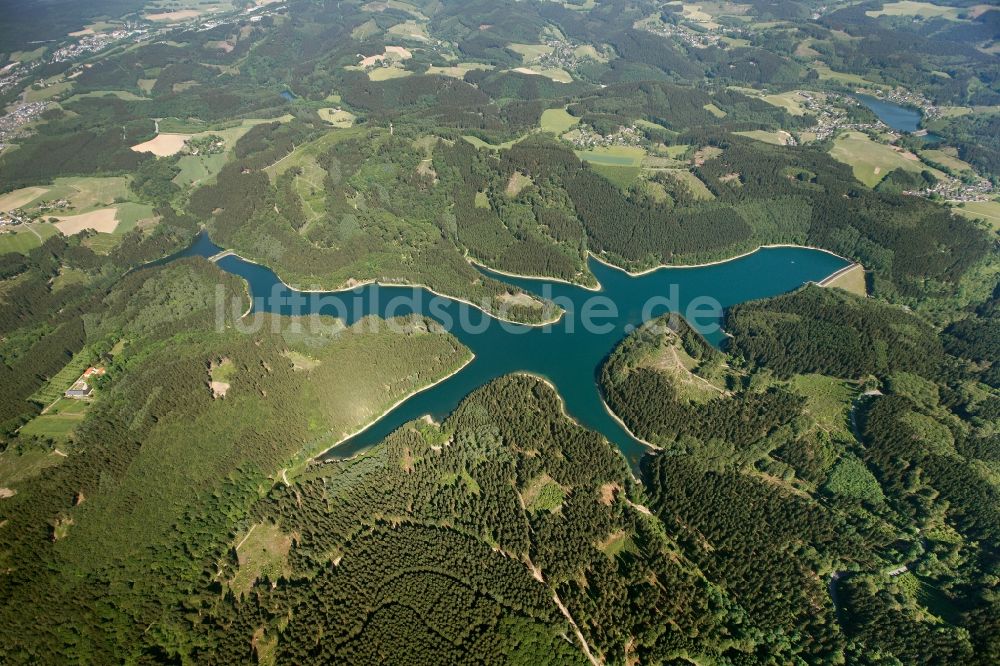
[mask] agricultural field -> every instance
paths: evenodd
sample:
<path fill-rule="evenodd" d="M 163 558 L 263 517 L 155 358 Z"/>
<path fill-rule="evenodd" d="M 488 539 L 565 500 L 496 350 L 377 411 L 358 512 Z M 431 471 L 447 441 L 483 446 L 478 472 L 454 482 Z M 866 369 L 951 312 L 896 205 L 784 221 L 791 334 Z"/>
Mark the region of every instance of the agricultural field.
<path fill-rule="evenodd" d="M 677 136 L 677 132 L 669 129 L 660 124 L 643 119 L 638 119 L 634 122 L 637 126 L 656 129 L 671 136 Z"/>
<path fill-rule="evenodd" d="M 48 223 L 31 223 L 17 226 L 11 230 L 0 233 L 0 254 L 8 252 L 16 252 L 24 254 L 34 248 L 39 246 L 48 238 L 59 233 L 53 225 Z"/>
<path fill-rule="evenodd" d="M 90 406 L 90 401 L 60 397 L 45 413 L 36 417 L 23 426 L 20 432 L 24 434 L 54 440 L 58 442 L 69 440 L 75 428 L 83 421 Z"/>
<path fill-rule="evenodd" d="M 45 85 L 44 87 L 31 87 L 25 93 L 24 98 L 26 102 L 36 102 L 48 100 L 58 96 L 70 90 L 74 84 L 70 81 L 60 81 Z"/>
<path fill-rule="evenodd" d="M 971 202 L 963 202 L 954 206 L 952 209 L 955 213 L 971 219 L 983 219 L 987 221 L 995 231 L 1000 231 L 1000 201 L 995 200 L 991 201 Z"/>
<path fill-rule="evenodd" d="M 481 70 L 487 70 L 492 69 L 492 66 L 481 63 L 457 63 L 459 64 L 448 66 L 432 66 L 428 68 L 427 73 L 461 79 L 470 71 Z"/>
<path fill-rule="evenodd" d="M 814 42 L 813 38 L 806 38 L 798 44 L 794 52 L 794 56 L 801 58 L 813 58 L 821 56 L 821 53 L 811 46 Z"/>
<path fill-rule="evenodd" d="M 371 81 L 383 81 L 413 75 L 411 71 L 403 69 L 401 62 L 412 58 L 412 52 L 402 46 L 385 46 L 383 53 L 365 57 L 360 60 L 357 65 L 349 65 L 344 68 L 353 71 L 365 71 Z"/>
<path fill-rule="evenodd" d="M 98 236 L 87 240 L 87 244 L 99 251 L 106 251 L 117 244 L 122 234 L 134 228 L 140 222 L 154 218 L 151 206 L 126 201 L 130 196 L 127 177 L 70 177 L 54 179 L 53 185 L 16 190 L 0 197 L 0 210 L 18 208 L 32 211 L 43 205 L 61 200 L 66 202 L 65 206 L 38 211 L 46 222 L 29 224 L 15 227 L 13 233 L 0 234 L 0 250 L 25 252 L 39 245 L 47 238 L 60 232 L 70 236 L 89 228 L 99 232 Z"/>
<path fill-rule="evenodd" d="M 806 112 L 802 105 L 804 99 L 802 91 L 789 91 L 784 93 L 764 95 L 760 98 L 773 105 L 784 109 L 790 114 L 796 116 L 803 116 Z M 818 93 L 809 93 L 810 96 L 816 96 Z"/>
<path fill-rule="evenodd" d="M 943 165 L 957 174 L 964 172 L 975 172 L 971 165 L 957 157 L 957 152 L 954 148 L 942 149 L 929 149 L 919 151 L 919 155 L 927 160 Z"/>
<path fill-rule="evenodd" d="M 125 233 L 138 227 L 144 229 L 159 221 L 150 205 L 131 202 L 126 202 L 115 207 L 116 211 L 116 225 L 111 232 L 100 232 L 85 239 L 84 244 L 99 254 L 106 254 L 117 246 Z"/>
<path fill-rule="evenodd" d="M 690 148 L 690 146 L 686 144 L 679 144 L 677 145 L 667 146 L 666 151 L 668 156 L 674 159 L 680 159 L 685 155 Z"/>
<path fill-rule="evenodd" d="M 330 132 L 323 135 L 311 142 L 296 147 L 294 151 L 277 163 L 263 169 L 272 180 L 289 169 L 295 167 L 299 167 L 305 170 L 311 165 L 316 165 L 316 156 L 321 154 L 335 144 L 346 139 L 361 136 L 361 127 L 343 132 Z"/>
<path fill-rule="evenodd" d="M 74 235 L 85 230 L 92 230 L 102 233 L 111 233 L 115 231 L 118 223 L 116 217 L 118 211 L 114 208 L 106 208 L 69 216 L 57 216 L 54 225 L 64 235 Z"/>
<path fill-rule="evenodd" d="M 317 112 L 321 119 L 337 128 L 349 128 L 353 126 L 355 119 L 355 115 L 345 110 L 337 108 L 321 108 Z"/>
<path fill-rule="evenodd" d="M 364 9 L 371 11 L 382 11 L 386 8 L 402 11 L 408 13 L 417 19 L 426 22 L 429 18 L 421 12 L 416 6 L 408 2 L 401 0 L 387 0 L 378 2 L 370 2 L 364 6 Z M 276 0 L 268 0 L 271 1 L 278 1 Z"/>
<path fill-rule="evenodd" d="M 718 23 L 714 21 L 712 15 L 703 9 L 702 5 L 696 3 L 686 4 L 682 4 L 683 12 L 682 14 L 685 19 L 698 24 L 709 30 L 713 30 L 721 27 Z"/>
<path fill-rule="evenodd" d="M 408 77 L 414 73 L 396 66 L 390 67 L 378 67 L 367 72 L 370 80 L 376 82 Z"/>
<path fill-rule="evenodd" d="M 834 71 L 828 66 L 820 61 L 816 61 L 809 66 L 818 73 L 820 80 L 831 80 L 850 85 L 865 86 L 872 86 L 872 82 L 858 75 L 847 73 Z"/>
<path fill-rule="evenodd" d="M 570 114 L 563 108 L 547 109 L 541 114 L 540 124 L 542 131 L 559 135 L 561 135 L 580 122 L 580 119 Z"/>
<path fill-rule="evenodd" d="M 587 44 L 579 46 L 574 49 L 574 55 L 580 58 L 589 58 L 598 62 L 606 62 L 610 59 L 599 51 L 593 45 Z"/>
<path fill-rule="evenodd" d="M 204 124 L 181 126 L 189 130 L 197 128 L 192 134 L 192 139 L 196 140 L 201 137 L 212 135 L 221 137 L 225 145 L 225 152 L 206 155 L 182 155 L 178 161 L 178 167 L 182 170 L 172 181 L 184 189 L 209 182 L 219 173 L 229 158 L 231 150 L 237 141 L 255 125 L 273 121 L 288 122 L 291 118 L 290 114 L 276 119 L 248 119 L 227 127 L 214 128 Z M 165 121 L 160 121 L 162 130 Z"/>
<path fill-rule="evenodd" d="M 381 30 L 378 25 L 374 20 L 369 20 L 353 28 L 351 34 L 352 38 L 361 41 L 368 39 L 381 33 Z"/>
<path fill-rule="evenodd" d="M 642 165 L 648 154 L 643 148 L 635 146 L 611 146 L 609 147 L 600 147 L 585 151 L 575 151 L 578 158 L 589 163 L 596 172 L 620 187 L 626 188 L 632 185 L 642 174 Z"/>
<path fill-rule="evenodd" d="M 401 38 L 415 40 L 421 42 L 426 42 L 430 40 L 426 30 L 425 23 L 411 20 L 393 26 L 388 29 L 387 33 Z"/>
<path fill-rule="evenodd" d="M 185 189 L 208 181 L 221 171 L 227 160 L 227 154 L 220 153 L 211 155 L 186 155 L 179 158 L 177 165 L 181 170 L 174 178 L 173 182 Z"/>
<path fill-rule="evenodd" d="M 789 141 L 793 139 L 791 134 L 783 130 L 772 131 L 758 130 L 745 131 L 735 132 L 736 134 L 774 145 L 788 145 Z"/>
<path fill-rule="evenodd" d="M 159 12 L 146 14 L 145 18 L 150 21 L 171 23 L 183 21 L 199 17 L 202 12 L 197 10 L 186 9 L 167 12 Z"/>
<path fill-rule="evenodd" d="M 637 181 L 642 174 L 642 169 L 639 167 L 592 164 L 592 168 L 595 172 L 624 189 L 628 188 Z"/>
<path fill-rule="evenodd" d="M 154 138 L 148 141 L 132 146 L 131 149 L 136 152 L 148 152 L 158 157 L 164 157 L 173 155 L 179 153 L 184 147 L 186 143 L 192 136 L 187 134 L 161 133 Z"/>
<path fill-rule="evenodd" d="M 612 146 L 610 147 L 600 147 L 584 151 L 574 151 L 580 159 L 596 165 L 630 167 L 640 167 L 643 160 L 646 156 L 646 152 L 643 148 L 635 146 Z"/>
<path fill-rule="evenodd" d="M 232 11 L 247 3 L 241 3 L 228 0 L 202 0 L 198 2 L 181 2 L 177 0 L 157 0 L 145 6 L 145 18 L 151 21 L 165 23 L 174 23 L 188 21 L 208 14 Z M 268 4 L 275 0 L 258 0 L 252 4 L 261 5 Z"/>
<path fill-rule="evenodd" d="M 27 190 L 38 194 L 20 207 L 29 209 L 45 203 L 61 200 L 68 201 L 68 207 L 59 212 L 83 213 L 98 208 L 106 207 L 114 203 L 116 199 L 125 199 L 129 198 L 128 181 L 127 177 L 68 177 L 55 179 L 52 185 L 39 188 L 26 188 L 9 194 L 23 193 Z M 45 191 L 37 193 L 40 188 Z"/>
<path fill-rule="evenodd" d="M 42 187 L 27 187 L 0 195 L 0 212 L 8 212 L 26 206 L 37 199 L 48 191 L 48 188 Z"/>
<path fill-rule="evenodd" d="M 115 233 L 120 235 L 132 230 L 139 224 L 154 218 L 155 214 L 152 206 L 147 204 L 142 204 L 131 202 L 126 202 L 116 206 L 116 215 L 117 225 Z"/>
<path fill-rule="evenodd" d="M 898 168 L 918 173 L 927 168 L 917 157 L 911 153 L 897 150 L 890 146 L 876 142 L 863 133 L 857 132 L 845 132 L 837 137 L 830 152 L 832 157 L 852 167 L 855 177 L 869 187 L 874 187 L 890 172 Z"/>
<path fill-rule="evenodd" d="M 751 97 L 755 97 L 775 106 L 785 109 L 790 115 L 801 116 L 807 113 L 803 105 L 806 99 L 806 95 L 813 98 L 822 96 L 822 93 L 807 91 L 796 90 L 772 94 L 763 94 L 762 91 L 752 88 L 737 86 L 729 86 L 729 89 Z"/>
<path fill-rule="evenodd" d="M 507 48 L 519 54 L 525 64 L 531 63 L 548 54 L 552 53 L 554 47 L 544 44 L 509 44 Z"/>
<path fill-rule="evenodd" d="M 523 74 L 546 77 L 555 82 L 560 83 L 572 83 L 573 79 L 571 75 L 563 69 L 555 68 L 544 68 L 518 67 L 510 71 Z"/>
<path fill-rule="evenodd" d="M 866 15 L 873 18 L 884 16 L 901 16 L 916 17 L 925 19 L 936 18 L 943 18 L 951 20 L 958 20 L 962 10 L 954 7 L 910 0 L 901 0 L 897 2 L 883 4 L 882 9 L 865 11 Z"/>
<path fill-rule="evenodd" d="M 16 51 L 10 54 L 9 59 L 10 62 L 30 63 L 39 60 L 45 54 L 46 48 L 43 46 L 31 51 Z"/>
<path fill-rule="evenodd" d="M 171 118 L 169 117 L 158 120 L 160 132 L 167 133 L 193 134 L 206 131 L 210 129 L 211 125 L 203 121 L 192 118 Z"/>

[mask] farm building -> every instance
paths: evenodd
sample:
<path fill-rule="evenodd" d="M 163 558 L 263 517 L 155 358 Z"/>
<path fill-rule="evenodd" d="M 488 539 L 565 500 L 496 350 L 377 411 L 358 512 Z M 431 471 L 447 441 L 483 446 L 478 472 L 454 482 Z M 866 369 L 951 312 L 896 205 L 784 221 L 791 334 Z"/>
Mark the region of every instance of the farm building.
<path fill-rule="evenodd" d="M 93 386 L 87 381 L 92 377 L 105 375 L 106 370 L 102 368 L 89 367 L 80 377 L 65 393 L 65 397 L 72 398 L 80 398 L 89 397 L 93 391 Z"/>

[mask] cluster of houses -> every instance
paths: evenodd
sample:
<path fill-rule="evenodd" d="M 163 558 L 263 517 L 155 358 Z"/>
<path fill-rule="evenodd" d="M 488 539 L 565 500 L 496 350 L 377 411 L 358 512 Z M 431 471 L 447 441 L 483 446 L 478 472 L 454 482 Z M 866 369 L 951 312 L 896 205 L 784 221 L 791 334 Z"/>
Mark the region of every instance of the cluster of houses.
<path fill-rule="evenodd" d="M 124 27 L 111 31 L 79 35 L 77 40 L 54 51 L 51 56 L 51 62 L 63 62 L 73 60 L 90 53 L 101 51 L 118 42 L 126 40 L 136 42 L 146 39 L 150 33 L 149 28 L 138 24 L 126 23 Z"/>
<path fill-rule="evenodd" d="M 47 102 L 34 102 L 23 104 L 18 104 L 9 112 L 5 114 L 0 113 L 0 151 L 15 136 L 21 127 L 37 119 L 45 110 L 48 104 Z"/>
<path fill-rule="evenodd" d="M 63 211 L 70 208 L 70 201 L 63 199 L 44 202 L 32 207 L 33 210 L 29 211 L 19 208 L 0 212 L 0 228 L 5 227 L 11 227 L 35 221 L 42 217 L 42 213 L 49 211 Z"/>
<path fill-rule="evenodd" d="M 646 140 L 645 134 L 634 124 L 627 127 L 620 125 L 616 131 L 607 135 L 603 135 L 586 125 L 582 125 L 563 136 L 577 148 L 582 149 L 587 149 L 599 147 L 622 146 L 635 146 L 642 145 Z"/>
<path fill-rule="evenodd" d="M 24 213 L 19 209 L 5 212 L 0 212 L 0 229 L 7 227 L 11 227 L 23 224 L 31 221 L 32 218 L 28 215 Z"/>

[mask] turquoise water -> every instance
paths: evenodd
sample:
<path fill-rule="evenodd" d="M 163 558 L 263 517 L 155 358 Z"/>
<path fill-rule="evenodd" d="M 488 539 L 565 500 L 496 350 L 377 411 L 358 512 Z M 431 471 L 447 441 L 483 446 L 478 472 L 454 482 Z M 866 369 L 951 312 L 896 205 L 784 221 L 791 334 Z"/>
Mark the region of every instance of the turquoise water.
<path fill-rule="evenodd" d="M 554 302 L 566 312 L 557 322 L 544 326 L 527 326 L 502 322 L 469 305 L 414 287 L 368 285 L 350 290 L 310 294 L 295 291 L 283 285 L 271 270 L 230 255 L 217 261 L 221 269 L 247 279 L 256 311 L 298 315 L 318 313 L 338 316 L 349 324 L 374 313 L 383 318 L 418 313 L 434 318 L 476 354 L 474 360 L 453 376 L 405 401 L 365 430 L 325 453 L 324 458 L 347 458 L 374 445 L 403 424 L 429 413 L 437 420 L 447 416 L 471 391 L 504 374 L 521 371 L 543 376 L 555 385 L 563 399 L 567 412 L 581 423 L 606 435 L 635 467 L 646 450 L 606 411 L 596 380 L 602 362 L 625 336 L 645 321 L 668 312 L 680 312 L 716 346 L 726 339 L 721 329 L 722 308 L 791 291 L 810 281 L 819 281 L 848 264 L 845 260 L 822 251 L 794 247 L 765 248 L 749 255 L 720 264 L 688 268 L 663 268 L 637 277 L 591 259 L 588 266 L 601 284 L 600 292 L 549 280 L 514 277 L 483 271 L 494 278 Z M 185 253 L 211 256 L 220 250 L 203 236 Z"/>

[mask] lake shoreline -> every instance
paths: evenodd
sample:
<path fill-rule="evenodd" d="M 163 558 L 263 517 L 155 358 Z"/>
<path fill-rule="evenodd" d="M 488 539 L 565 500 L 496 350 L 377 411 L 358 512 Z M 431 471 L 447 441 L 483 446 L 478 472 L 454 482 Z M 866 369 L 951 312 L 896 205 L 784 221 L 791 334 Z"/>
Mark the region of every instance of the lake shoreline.
<path fill-rule="evenodd" d="M 790 243 L 761 244 L 754 249 L 725 259 L 695 264 L 662 264 L 635 272 L 614 264 L 588 250 L 589 255 L 603 265 L 623 272 L 633 277 L 637 277 L 665 269 L 695 269 L 724 264 L 744 258 L 766 249 L 781 248 L 807 249 L 822 252 L 853 264 L 857 262 L 824 248 L 806 245 Z"/>
<path fill-rule="evenodd" d="M 559 322 L 565 314 L 564 310 L 560 309 L 558 314 L 553 318 L 537 323 L 520 322 L 500 316 L 464 298 L 447 295 L 421 283 L 393 283 L 381 282 L 377 279 L 370 279 L 350 286 L 333 289 L 305 289 L 294 286 L 285 281 L 276 271 L 266 264 L 245 257 L 233 250 L 224 250 L 205 259 L 214 263 L 228 257 L 234 257 L 240 260 L 260 267 L 272 272 L 280 283 L 290 290 L 298 293 L 309 294 L 330 294 L 347 293 L 366 286 L 393 287 L 423 289 L 439 297 L 462 303 L 479 310 L 486 315 L 496 320 L 516 325 L 531 327 L 544 327 Z"/>
<path fill-rule="evenodd" d="M 364 432 L 373 426 L 398 407 L 413 397 L 440 384 L 461 372 L 476 359 L 476 355 L 470 351 L 469 357 L 456 369 L 428 385 L 411 391 L 359 429 L 344 436 L 332 445 L 307 459 L 307 463 L 318 462 L 323 463 L 344 460 L 351 460 L 366 453 L 367 449 L 348 458 L 333 460 L 319 460 L 334 449 Z"/>
<path fill-rule="evenodd" d="M 244 257 L 234 250 L 228 249 L 206 258 L 214 264 L 227 257 L 233 257 L 271 271 L 282 285 L 293 291 L 300 293 L 346 293 L 366 286 L 397 287 L 423 289 L 437 296 L 466 304 L 497 320 L 517 325 L 533 327 L 543 327 L 559 322 L 566 313 L 561 309 L 556 317 L 537 323 L 520 322 L 499 316 L 466 299 L 440 292 L 422 283 L 406 282 L 382 282 L 375 278 L 359 282 L 351 286 L 343 286 L 332 289 L 306 289 L 297 287 L 286 282 L 276 271 L 266 264 Z M 766 249 L 787 248 L 819 251 L 850 263 L 817 283 L 825 281 L 837 273 L 857 264 L 857 262 L 825 248 L 791 243 L 761 244 L 753 249 L 728 258 L 697 264 L 661 264 L 635 272 L 611 262 L 588 250 L 588 256 L 608 267 L 622 272 L 632 277 L 639 277 L 665 269 L 693 269 L 725 264 L 745 258 Z M 603 291 L 603 286 L 591 287 L 572 282 L 561 278 L 519 274 L 496 269 L 474 259 L 466 257 L 468 263 L 494 273 L 520 279 L 557 282 L 596 293 Z"/>
<path fill-rule="evenodd" d="M 492 347 L 480 347 L 476 345 L 503 342 L 489 338 L 477 343 L 459 336 L 470 355 L 461 365 L 439 379 L 409 392 L 356 429 L 328 445 L 317 440 L 319 450 L 304 446 L 308 461 L 351 460 L 376 445 L 393 431 L 425 414 L 450 413 L 475 387 L 471 381 L 453 383 L 459 390 L 447 391 L 446 403 L 437 402 L 435 397 L 418 399 L 404 407 L 415 396 L 427 392 L 463 371 L 477 358 L 485 359 L 480 371 L 484 382 L 503 375 L 524 374 L 546 383 L 559 398 L 563 414 L 577 424 L 592 429 L 614 444 L 625 457 L 629 467 L 649 453 L 664 450 L 648 440 L 636 435 L 608 403 L 600 386 L 591 375 L 584 388 L 581 377 L 572 378 L 550 362 L 569 346 L 579 345 L 581 353 L 590 353 L 588 341 L 543 343 L 542 335 L 550 329 L 544 324 L 529 325 L 517 323 L 520 333 L 531 333 L 532 346 L 518 351 L 518 345 L 502 348 L 516 356 L 523 353 L 525 359 L 514 363 L 494 363 L 501 374 L 491 374 Z M 730 258 L 696 265 L 680 266 L 661 265 L 634 274 L 591 254 L 598 263 L 615 271 L 601 273 L 595 263 L 591 268 L 604 279 L 600 290 L 624 299 L 626 305 L 642 294 L 625 284 L 631 279 L 668 268 L 692 268 L 730 264 L 730 268 L 707 274 L 714 280 L 734 275 L 739 276 L 733 286 L 758 274 L 768 285 L 751 291 L 737 300 L 765 297 L 767 293 L 783 293 L 839 275 L 855 263 L 829 250 L 792 244 L 777 244 L 759 247 Z M 239 264 L 218 268 L 240 275 L 264 294 L 280 283 L 287 289 L 294 289 L 270 269 L 262 271 L 250 266 L 267 268 L 264 264 L 245 259 L 233 250 L 223 251 L 206 237 L 196 250 L 202 256 L 210 255 L 214 262 L 231 255 L 246 263 L 241 271 Z M 642 288 L 658 295 L 671 281 L 683 285 L 690 277 L 696 287 L 700 277 L 689 273 L 661 273 Z M 504 321 L 468 300 L 453 298 L 422 285 L 394 285 L 389 286 L 424 290 L 448 301 L 451 308 L 471 307 L 480 310 L 487 318 Z M 569 310 L 582 306 L 594 290 L 568 283 L 581 289 L 569 291 L 574 304 Z M 338 291 L 345 299 L 365 285 L 384 285 L 376 279 Z M 759 253 L 764 249 L 773 249 L 757 259 L 736 263 L 742 259 Z M 495 278 L 503 283 L 505 276 L 524 277 L 498 271 Z M 268 310 L 268 300 L 262 299 L 255 309 Z M 787 261 L 811 254 L 814 259 L 800 262 Z M 321 290 L 309 290 L 313 293 L 337 294 Z M 579 390 L 572 384 L 564 384 L 568 380 L 577 382 Z M 562 309 L 556 321 L 567 316 Z M 626 326 L 622 331 L 626 334 L 632 329 Z M 723 330 L 723 339 L 731 336 Z M 598 392 L 590 398 L 585 394 Z M 595 355 L 593 362 L 601 364 Z"/>
<path fill-rule="evenodd" d="M 482 262 L 466 256 L 466 261 L 475 267 L 494 273 L 513 278 L 540 281 L 555 282 L 595 292 L 599 292 L 604 288 L 599 284 L 595 287 L 585 285 L 577 283 L 561 278 L 545 276 L 518 274 L 502 270 L 489 266 Z"/>

